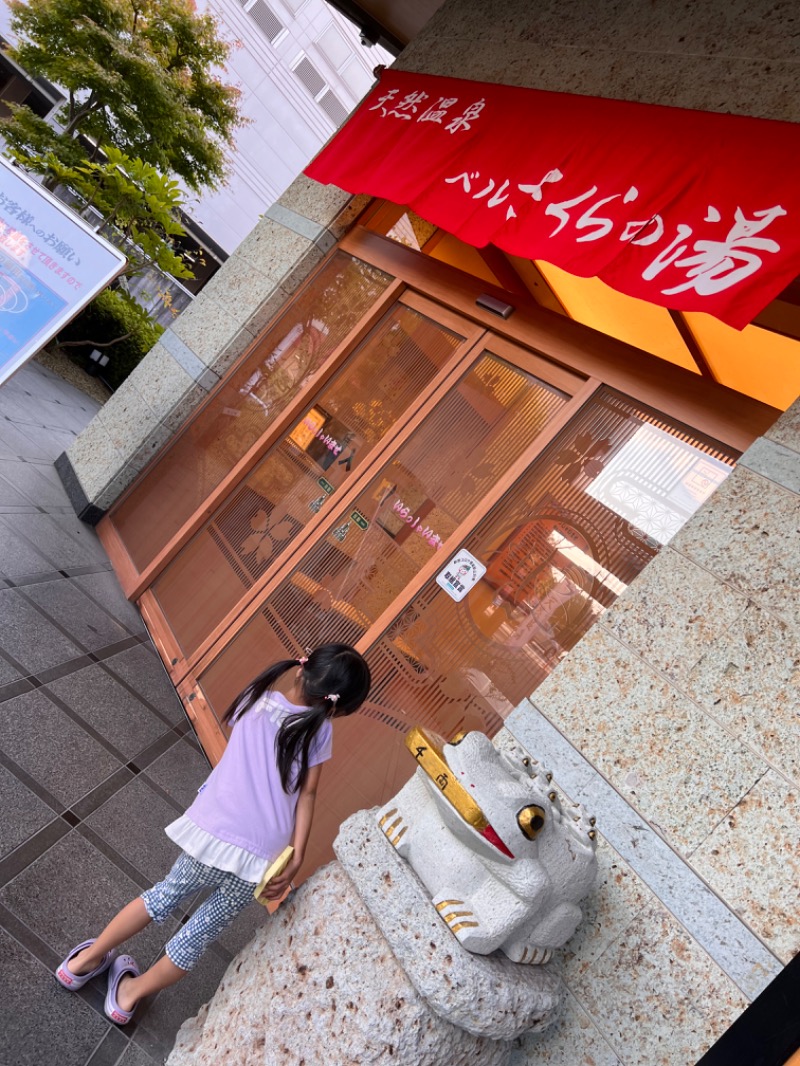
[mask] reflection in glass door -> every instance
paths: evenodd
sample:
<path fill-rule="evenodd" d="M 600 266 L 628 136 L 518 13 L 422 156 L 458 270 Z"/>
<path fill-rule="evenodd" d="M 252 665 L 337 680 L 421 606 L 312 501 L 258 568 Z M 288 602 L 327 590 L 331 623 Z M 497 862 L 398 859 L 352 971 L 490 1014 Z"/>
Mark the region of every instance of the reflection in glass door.
<path fill-rule="evenodd" d="M 189 658 L 208 634 L 236 607 L 282 553 L 288 549 L 342 493 L 360 475 L 374 450 L 419 403 L 420 398 L 463 347 L 470 329 L 458 333 L 401 301 L 390 309 L 332 379 L 319 390 L 282 440 L 278 441 L 164 570 L 143 602 L 152 617 L 153 607 L 159 611 L 182 657 Z"/>
<path fill-rule="evenodd" d="M 413 708 L 413 719 L 447 736 L 461 729 L 478 729 L 493 735 L 511 710 L 534 690 L 729 472 L 734 462 L 730 453 L 679 426 L 667 425 L 659 415 L 603 387 L 464 541 L 464 546 L 486 565 L 486 574 L 460 603 L 454 602 L 433 580 L 426 583 L 367 654 L 374 676 L 372 699 L 389 719 L 396 720 Z"/>

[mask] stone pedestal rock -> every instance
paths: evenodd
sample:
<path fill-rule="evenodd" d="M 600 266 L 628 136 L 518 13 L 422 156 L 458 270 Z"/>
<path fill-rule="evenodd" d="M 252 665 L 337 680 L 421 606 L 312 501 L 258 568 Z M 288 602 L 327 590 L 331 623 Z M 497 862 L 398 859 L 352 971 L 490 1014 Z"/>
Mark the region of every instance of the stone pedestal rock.
<path fill-rule="evenodd" d="M 316 872 L 271 918 L 232 962 L 212 1000 L 182 1026 L 166 1066 L 215 1066 L 222 1062 L 256 1066 L 502 1066 L 508 1061 L 514 1037 L 549 1026 L 560 1004 L 559 980 L 551 967 L 517 966 L 501 955 L 481 956 L 465 951 L 438 916 L 416 875 L 394 852 L 375 823 L 375 811 L 361 811 L 345 822 L 334 846 L 339 860 Z"/>

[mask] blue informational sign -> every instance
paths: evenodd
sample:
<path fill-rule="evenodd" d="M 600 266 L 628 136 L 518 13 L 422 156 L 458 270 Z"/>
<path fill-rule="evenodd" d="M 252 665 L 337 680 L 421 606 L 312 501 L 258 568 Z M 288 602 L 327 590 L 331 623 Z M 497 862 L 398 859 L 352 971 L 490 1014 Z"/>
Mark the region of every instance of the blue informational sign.
<path fill-rule="evenodd" d="M 41 348 L 126 267 L 125 255 L 96 233 L 70 209 L 5 160 L 0 157 L 0 384 Z"/>

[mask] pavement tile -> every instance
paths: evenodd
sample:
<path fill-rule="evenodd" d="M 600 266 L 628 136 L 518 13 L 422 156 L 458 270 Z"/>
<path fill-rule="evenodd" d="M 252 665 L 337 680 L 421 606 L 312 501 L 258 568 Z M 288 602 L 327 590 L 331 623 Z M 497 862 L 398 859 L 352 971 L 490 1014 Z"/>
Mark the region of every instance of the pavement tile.
<path fill-rule="evenodd" d="M 67 630 L 74 639 L 91 652 L 125 639 L 128 635 L 124 628 L 84 595 L 73 579 L 62 579 L 30 585 L 25 588 L 25 596 L 36 603 L 51 619 Z"/>
<path fill-rule="evenodd" d="M 147 775 L 185 809 L 194 801 L 198 790 L 210 773 L 210 767 L 204 756 L 184 740 L 176 738 L 176 742 L 162 755 L 147 767 Z"/>
<path fill-rule="evenodd" d="M 130 1046 L 130 1035 L 114 1025 L 109 1025 L 106 1035 L 92 1055 L 86 1066 L 117 1066 L 125 1052 Z M 159 1062 L 158 1066 L 163 1066 Z"/>
<path fill-rule="evenodd" d="M 57 570 L 86 565 L 96 561 L 96 554 L 87 547 L 74 541 L 71 536 L 65 536 L 66 529 L 60 525 L 59 520 L 65 516 L 41 514 L 14 514 L 4 516 L 3 522 L 11 531 L 13 536 L 24 537 L 47 558 L 56 563 L 52 568 Z"/>
<path fill-rule="evenodd" d="M 46 509 L 53 507 L 62 507 L 69 504 L 69 500 L 60 482 L 55 483 L 50 475 L 54 468 L 38 464 L 0 460 L 0 478 L 14 486 L 21 495 L 24 502 Z M 14 502 L 10 500 L 5 501 L 0 495 L 1 502 Z"/>
<path fill-rule="evenodd" d="M 2 543 L 2 555 L 0 555 L 0 570 L 12 580 L 31 575 L 55 572 L 58 568 L 54 560 L 37 551 L 35 547 L 19 536 L 13 526 L 6 524 L 9 514 L 0 518 L 0 543 Z"/>
<path fill-rule="evenodd" d="M 72 642 L 14 588 L 3 588 L 0 592 L 0 647 L 33 675 L 72 659 L 78 659 L 82 654 L 82 649 Z"/>
<path fill-rule="evenodd" d="M 3 422 L 4 427 L 13 427 L 15 432 L 12 436 L 12 443 L 17 444 L 18 448 L 15 454 L 26 459 L 43 459 L 53 463 L 60 454 L 68 449 L 75 441 L 76 435 L 69 431 L 52 429 L 24 423 Z M 7 433 L 3 428 L 2 433 Z"/>
<path fill-rule="evenodd" d="M 163 1057 L 154 1058 L 134 1043 L 130 1043 L 127 1049 L 115 1065 L 118 1066 L 160 1066 Z M 95 1066 L 94 1060 L 88 1066 Z"/>
<path fill-rule="evenodd" d="M 66 806 L 70 806 L 99 782 L 119 768 L 120 762 L 93 739 L 49 699 L 43 690 L 38 689 L 4 702 L 0 719 L 0 747 L 8 756 Z"/>
<path fill-rule="evenodd" d="M 35 440 L 25 432 L 21 426 L 0 417 L 0 452 L 11 458 L 22 457 L 26 458 L 53 459 L 57 456 L 50 455 L 54 448 L 41 440 Z"/>
<path fill-rule="evenodd" d="M 0 590 L 0 645 L 7 654 L 31 673 L 35 674 L 82 655 L 82 650 L 58 629 L 32 605 L 28 603 L 17 589 Z"/>
<path fill-rule="evenodd" d="M 154 884 L 164 877 L 171 868 L 180 850 L 164 833 L 164 828 L 180 816 L 180 812 L 154 791 L 140 776 L 124 787 L 86 819 L 86 824 Z"/>
<path fill-rule="evenodd" d="M 0 930 L 0 956 L 3 960 L 4 986 L 0 1004 L 0 1028 L 9 1066 L 41 1066 L 57 1061 L 59 1066 L 83 1066 L 107 1029 L 109 1024 L 80 998 L 60 987 L 49 970 L 4 931 Z"/>
<path fill-rule="evenodd" d="M 131 759 L 170 728 L 99 665 L 94 664 L 49 683 L 47 689 L 70 708 L 127 757 Z"/>
<path fill-rule="evenodd" d="M 53 811 L 35 795 L 5 767 L 0 766 L 0 859 L 9 853 L 53 819 Z"/>
<path fill-rule="evenodd" d="M 141 645 L 104 660 L 104 665 L 116 674 L 127 684 L 176 724 L 185 721 L 185 714 L 178 696 L 160 660 L 149 645 Z"/>
<path fill-rule="evenodd" d="M 139 887 L 79 833 L 73 831 L 59 841 L 0 891 L 0 901 L 21 921 L 31 929 L 62 958 L 78 943 L 99 933 L 120 909 L 141 893 Z M 152 923 L 126 945 L 144 968 L 156 960 L 164 944 L 179 926 L 171 919 L 162 926 Z M 100 988 L 106 980 L 100 977 Z"/>
<path fill-rule="evenodd" d="M 147 632 L 138 609 L 125 598 L 113 571 L 103 571 L 98 573 L 77 576 L 72 579 L 86 594 L 90 596 L 123 625 L 131 633 L 141 634 Z"/>
<path fill-rule="evenodd" d="M 0 392 L 0 416 L 15 423 L 32 424 L 38 426 L 44 426 L 43 411 L 44 404 L 35 396 L 25 391 L 7 391 L 3 388 Z"/>
<path fill-rule="evenodd" d="M 228 966 L 227 962 L 211 951 L 207 951 L 196 967 L 179 983 L 159 993 L 143 1016 L 135 1038 L 135 1043 L 142 1045 L 154 1056 L 160 1051 L 163 1056 L 171 1050 L 178 1030 L 185 1020 L 195 1015 L 203 1004 L 213 996 Z"/>
<path fill-rule="evenodd" d="M 76 542 L 76 547 L 83 552 L 85 559 L 81 563 L 62 562 L 61 569 L 69 569 L 86 565 L 97 565 L 110 569 L 110 564 L 106 554 L 93 527 L 81 521 L 74 512 L 67 513 L 54 513 L 51 517 L 53 523 L 60 532 L 62 537 L 66 534 L 72 541 Z"/>
<path fill-rule="evenodd" d="M 33 509 L 33 502 L 14 487 L 16 478 L 4 476 L 14 467 L 26 464 L 4 461 L 0 456 L 0 512 L 8 507 L 19 507 Z"/>
<path fill-rule="evenodd" d="M 10 663 L 0 656 L 0 686 L 5 685 L 24 676 L 23 674 Z"/>

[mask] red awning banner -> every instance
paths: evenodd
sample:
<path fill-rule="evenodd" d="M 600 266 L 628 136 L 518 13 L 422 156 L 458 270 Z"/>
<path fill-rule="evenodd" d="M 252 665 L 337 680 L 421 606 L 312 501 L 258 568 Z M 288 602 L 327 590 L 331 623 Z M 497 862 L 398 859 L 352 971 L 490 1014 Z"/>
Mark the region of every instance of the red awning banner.
<path fill-rule="evenodd" d="M 789 123 L 512 87 L 389 70 L 351 118 L 304 171 L 315 180 L 410 207 L 422 217 L 477 248 L 491 243 L 512 255 L 547 261 L 581 277 L 598 277 L 620 292 L 677 310 L 706 312 L 741 330 L 800 273 L 800 125 Z"/>

